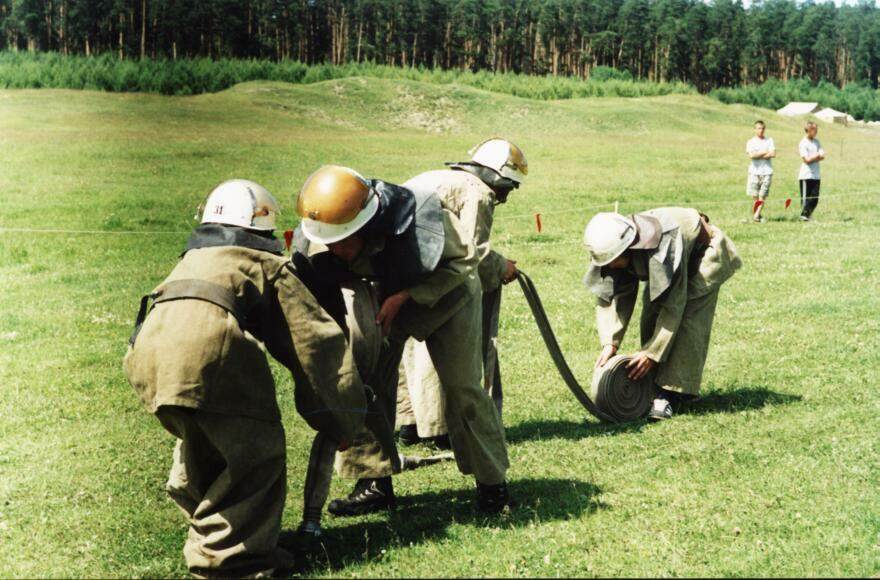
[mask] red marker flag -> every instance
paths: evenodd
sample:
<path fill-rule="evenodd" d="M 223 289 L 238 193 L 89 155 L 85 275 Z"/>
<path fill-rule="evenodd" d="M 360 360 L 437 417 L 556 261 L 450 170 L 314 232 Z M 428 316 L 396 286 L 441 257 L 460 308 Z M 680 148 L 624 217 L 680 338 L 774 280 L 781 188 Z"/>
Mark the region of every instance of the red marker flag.
<path fill-rule="evenodd" d="M 293 235 L 293 230 L 285 230 L 284 235 L 285 245 L 287 250 L 290 251 L 292 245 Z"/>
<path fill-rule="evenodd" d="M 792 200 L 791 198 L 787 198 L 785 201 L 785 209 L 788 209 L 790 206 L 792 202 Z"/>
<path fill-rule="evenodd" d="M 538 233 L 541 233 L 542 229 L 541 213 L 537 213 L 535 214 L 536 228 Z"/>
<path fill-rule="evenodd" d="M 752 208 L 753 213 L 757 212 L 759 208 L 764 204 L 763 200 L 757 199 L 756 199 L 753 205 L 753 210 Z"/>

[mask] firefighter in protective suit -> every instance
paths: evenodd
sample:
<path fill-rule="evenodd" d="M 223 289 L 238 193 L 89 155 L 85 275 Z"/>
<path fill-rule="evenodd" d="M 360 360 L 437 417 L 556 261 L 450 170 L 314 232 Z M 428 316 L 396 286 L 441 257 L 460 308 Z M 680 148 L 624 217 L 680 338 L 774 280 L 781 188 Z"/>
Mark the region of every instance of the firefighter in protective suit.
<path fill-rule="evenodd" d="M 297 409 L 314 428 L 340 439 L 351 438 L 362 429 L 366 405 L 364 390 L 341 326 L 319 305 L 289 261 L 282 256 L 282 245 L 273 235 L 278 204 L 268 191 L 252 181 L 232 180 L 219 185 L 207 199 L 201 223 L 193 232 L 175 269 L 152 293 L 142 299 L 137 325 L 124 361 L 125 374 L 146 407 L 177 440 L 166 490 L 190 522 L 183 554 L 190 571 L 197 576 L 233 577 L 272 574 L 291 566 L 291 556 L 277 545 L 286 493 L 286 445 L 266 350 L 293 372 Z"/>
<path fill-rule="evenodd" d="M 600 368 L 617 352 L 633 313 L 639 282 L 645 282 L 641 320 L 641 348 L 628 364 L 631 379 L 641 379 L 656 367 L 655 384 L 658 391 L 648 417 L 657 420 L 671 418 L 673 401 L 697 397 L 700 388 L 720 286 L 742 266 L 733 242 L 703 214 L 692 208 L 659 208 L 630 216 L 602 212 L 592 218 L 585 230 L 584 241 L 591 257 L 591 264 L 584 281 L 596 297 L 596 320 L 602 350 L 595 365 Z"/>
<path fill-rule="evenodd" d="M 501 299 L 501 286 L 514 280 L 517 274 L 516 262 L 508 259 L 492 248 L 490 238 L 495 206 L 506 202 L 510 192 L 520 186 L 528 172 L 527 160 L 519 147 L 504 139 L 492 138 L 471 149 L 472 156 L 469 162 L 449 163 L 449 169 L 429 171 L 416 176 L 403 184 L 409 190 L 437 194 L 443 207 L 456 215 L 468 237 L 473 240 L 479 261 L 478 272 L 482 290 L 482 323 L 483 385 L 501 415 L 503 402 L 503 395 L 497 345 Z M 409 339 L 405 347 L 403 371 L 398 394 L 397 422 L 400 426 L 400 441 L 405 445 L 428 439 L 434 440 L 440 447 L 445 447 L 445 436 L 448 432 L 444 401 L 439 380 L 424 343 Z"/>
<path fill-rule="evenodd" d="M 308 260 L 326 288 L 317 295 L 327 303 L 338 303 L 338 285 L 352 279 L 366 279 L 377 294 L 380 306 L 376 319 L 385 337 L 371 382 L 380 416 L 369 414 L 365 429 L 336 459 L 340 476 L 358 479 L 353 493 L 331 502 L 328 510 L 335 515 L 359 515 L 395 506 L 391 475 L 400 471 L 400 460 L 393 438 L 398 370 L 406 340 L 411 337 L 424 341 L 435 364 L 450 416 L 456 416 L 456 427 L 449 435 L 460 472 L 476 476 L 478 509 L 498 513 L 511 503 L 505 479 L 508 462 L 504 432 L 496 408 L 481 387 L 482 363 L 480 344 L 481 315 L 480 284 L 475 273 L 478 261 L 473 244 L 453 213 L 441 207 L 438 197 L 377 180 L 368 180 L 349 168 L 326 165 L 308 177 L 298 197 L 297 208 L 302 220 L 295 236 L 297 246 L 294 261 Z"/>

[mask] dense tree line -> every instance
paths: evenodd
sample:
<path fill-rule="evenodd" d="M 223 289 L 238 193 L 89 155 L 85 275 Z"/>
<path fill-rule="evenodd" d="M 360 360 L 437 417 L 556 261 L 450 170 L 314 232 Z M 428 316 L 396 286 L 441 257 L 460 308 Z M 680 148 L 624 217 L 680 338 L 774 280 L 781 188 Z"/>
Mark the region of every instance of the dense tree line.
<path fill-rule="evenodd" d="M 880 9 L 871 1 L 837 7 L 833 2 L 800 4 L 792 0 L 760 0 L 747 7 L 737 0 L 523 0 L 0 0 L 0 48 L 91 55 L 113 53 L 124 59 L 141 58 L 224 57 L 293 60 L 308 63 L 372 62 L 391 65 L 589 77 L 596 66 L 611 67 L 626 71 L 636 79 L 690 82 L 701 90 L 762 82 L 770 78 L 824 80 L 843 86 L 853 81 L 870 82 L 876 89 L 880 72 Z"/>

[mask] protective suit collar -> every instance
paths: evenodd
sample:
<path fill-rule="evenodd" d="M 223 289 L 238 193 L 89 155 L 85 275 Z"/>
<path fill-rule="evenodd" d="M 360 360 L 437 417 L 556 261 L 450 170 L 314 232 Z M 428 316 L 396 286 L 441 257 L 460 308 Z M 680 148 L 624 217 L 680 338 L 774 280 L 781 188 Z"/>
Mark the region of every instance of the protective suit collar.
<path fill-rule="evenodd" d="M 190 250 L 208 247 L 231 246 L 245 247 L 250 249 L 269 252 L 281 256 L 283 248 L 282 242 L 276 238 L 272 232 L 259 232 L 237 226 L 208 223 L 201 225 L 194 229 L 181 256 Z"/>

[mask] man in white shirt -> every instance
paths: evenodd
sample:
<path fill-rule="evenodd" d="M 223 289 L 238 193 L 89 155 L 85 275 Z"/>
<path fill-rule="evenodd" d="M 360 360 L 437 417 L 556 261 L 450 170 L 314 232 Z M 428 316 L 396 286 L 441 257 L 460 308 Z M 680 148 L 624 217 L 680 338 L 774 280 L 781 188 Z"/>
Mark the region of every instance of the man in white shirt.
<path fill-rule="evenodd" d="M 773 174 L 772 159 L 776 156 L 774 140 L 765 136 L 765 123 L 761 120 L 757 120 L 754 125 L 755 136 L 748 141 L 746 147 L 747 154 L 751 160 L 748 173 L 747 194 L 755 200 L 753 218 L 755 222 L 763 222 L 762 212 L 764 205 L 763 201 L 768 197 Z M 761 203 L 757 203 L 760 199 Z"/>
<path fill-rule="evenodd" d="M 804 127 L 806 135 L 799 143 L 799 155 L 803 162 L 800 168 L 798 176 L 800 188 L 802 211 L 800 218 L 803 221 L 810 221 L 813 212 L 818 204 L 820 189 L 820 171 L 819 162 L 825 159 L 826 154 L 819 141 L 816 137 L 818 130 L 817 124 L 809 120 Z"/>

